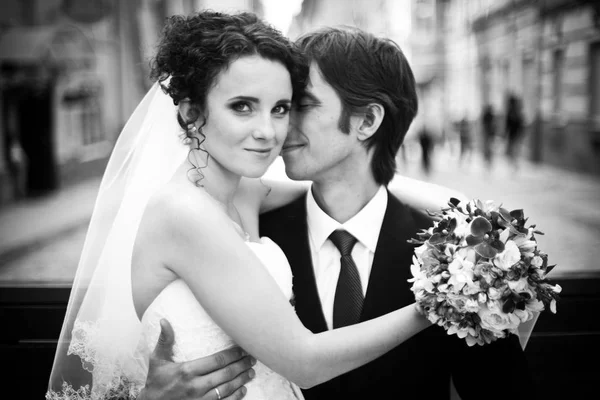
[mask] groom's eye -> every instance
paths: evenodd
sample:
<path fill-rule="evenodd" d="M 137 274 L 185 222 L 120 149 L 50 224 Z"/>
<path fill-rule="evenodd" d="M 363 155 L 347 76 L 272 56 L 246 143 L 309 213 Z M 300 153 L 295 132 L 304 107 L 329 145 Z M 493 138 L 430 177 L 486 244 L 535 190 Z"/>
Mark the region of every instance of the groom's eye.
<path fill-rule="evenodd" d="M 296 104 L 295 106 L 296 110 L 301 111 L 306 109 L 310 107 L 312 105 L 308 103 L 303 103 L 301 104 Z"/>

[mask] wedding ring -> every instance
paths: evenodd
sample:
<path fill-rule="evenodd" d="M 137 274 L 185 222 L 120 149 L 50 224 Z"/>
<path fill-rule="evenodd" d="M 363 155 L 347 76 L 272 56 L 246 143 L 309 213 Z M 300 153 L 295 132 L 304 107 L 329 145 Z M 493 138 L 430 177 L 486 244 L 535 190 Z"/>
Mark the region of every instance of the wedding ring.
<path fill-rule="evenodd" d="M 219 400 L 221 400 L 221 396 L 218 388 L 214 388 L 215 392 L 216 392 L 217 398 Z"/>

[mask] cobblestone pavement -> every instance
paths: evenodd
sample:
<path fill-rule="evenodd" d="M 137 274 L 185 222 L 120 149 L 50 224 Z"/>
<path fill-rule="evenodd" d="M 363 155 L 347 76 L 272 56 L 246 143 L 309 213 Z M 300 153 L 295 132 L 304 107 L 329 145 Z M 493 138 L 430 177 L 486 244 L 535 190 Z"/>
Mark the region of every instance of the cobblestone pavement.
<path fill-rule="evenodd" d="M 460 191 L 471 198 L 488 199 L 500 202 L 508 209 L 522 208 L 531 223 L 546 234 L 538 237 L 540 248 L 549 254 L 551 263 L 558 264 L 552 275 L 559 276 L 576 276 L 600 272 L 600 265 L 595 257 L 600 246 L 600 178 L 580 174 L 546 166 L 540 166 L 521 161 L 517 169 L 499 157 L 489 170 L 479 157 L 475 153 L 472 158 L 461 165 L 450 149 L 435 149 L 431 173 L 425 174 L 420 165 L 420 154 L 417 147 L 408 143 L 405 160 L 400 160 L 398 165 L 400 173 L 409 177 L 421 179 L 453 188 Z M 100 180 L 93 179 L 62 190 L 46 198 L 22 203 L 0 210 L 0 282 L 14 282 L 70 284 L 74 276 Z"/>

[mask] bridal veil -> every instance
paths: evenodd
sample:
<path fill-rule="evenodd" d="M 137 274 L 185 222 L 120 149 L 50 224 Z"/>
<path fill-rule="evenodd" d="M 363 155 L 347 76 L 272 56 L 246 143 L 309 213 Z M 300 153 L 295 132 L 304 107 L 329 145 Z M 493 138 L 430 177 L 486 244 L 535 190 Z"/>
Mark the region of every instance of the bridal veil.
<path fill-rule="evenodd" d="M 85 398 L 102 398 L 109 393 L 139 390 L 139 385 L 143 385 L 147 372 L 147 360 L 137 350 L 141 327 L 133 305 L 131 285 L 131 258 L 134 241 L 144 209 L 151 195 L 169 180 L 188 154 L 188 149 L 181 139 L 182 130 L 177 121 L 177 108 L 156 82 L 137 107 L 123 129 L 115 145 L 100 186 L 71 293 L 50 377 L 48 398 L 62 398 L 67 393 L 85 394 Z"/>

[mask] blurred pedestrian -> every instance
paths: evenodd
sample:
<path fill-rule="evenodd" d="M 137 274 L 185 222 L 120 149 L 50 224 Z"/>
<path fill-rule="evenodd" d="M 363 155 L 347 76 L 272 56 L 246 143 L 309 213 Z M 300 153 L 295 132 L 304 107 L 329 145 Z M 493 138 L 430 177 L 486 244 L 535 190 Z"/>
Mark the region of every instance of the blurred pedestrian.
<path fill-rule="evenodd" d="M 517 168 L 517 164 L 518 146 L 522 137 L 523 131 L 523 117 L 520 104 L 520 100 L 514 95 L 509 95 L 506 117 L 505 129 L 507 141 L 506 146 L 506 154 L 510 162 Z"/>
<path fill-rule="evenodd" d="M 462 164 L 466 160 L 470 160 L 472 152 L 472 145 L 471 130 L 470 123 L 465 115 L 458 123 L 458 129 L 460 144 L 460 148 L 459 163 Z"/>
<path fill-rule="evenodd" d="M 16 200 L 26 197 L 27 193 L 27 188 L 28 158 L 21 144 L 16 109 L 9 106 L 7 114 L 7 141 L 6 143 L 8 152 L 7 157 L 7 168 L 10 176 L 12 188 L 12 198 Z"/>
<path fill-rule="evenodd" d="M 493 153 L 493 146 L 495 134 L 495 117 L 492 105 L 488 104 L 483 108 L 482 121 L 483 145 L 483 152 L 485 161 L 487 166 L 490 167 L 492 163 Z"/>
<path fill-rule="evenodd" d="M 433 149 L 434 145 L 434 141 L 433 136 L 430 130 L 424 125 L 419 132 L 418 138 L 421 148 L 421 158 L 423 171 L 428 175 L 431 171 L 431 156 Z"/>

